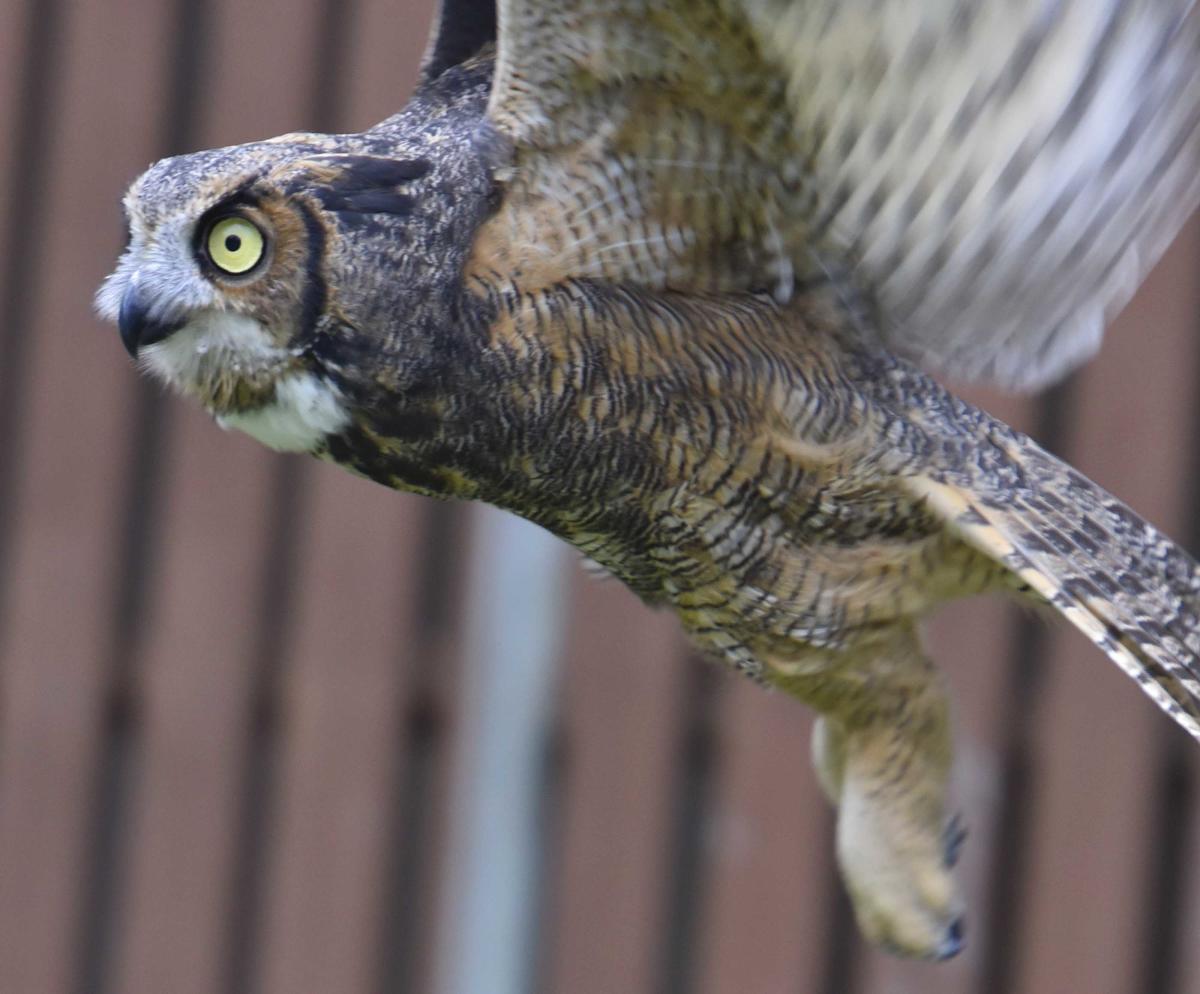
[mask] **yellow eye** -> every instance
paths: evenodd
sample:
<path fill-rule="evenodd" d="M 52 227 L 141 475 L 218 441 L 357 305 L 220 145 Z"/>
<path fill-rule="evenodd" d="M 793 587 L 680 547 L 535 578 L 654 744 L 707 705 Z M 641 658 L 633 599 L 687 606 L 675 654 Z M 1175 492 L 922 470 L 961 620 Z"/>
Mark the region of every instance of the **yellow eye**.
<path fill-rule="evenodd" d="M 263 234 L 254 224 L 241 216 L 229 216 L 216 221 L 210 228 L 207 240 L 207 253 L 213 264 L 226 273 L 237 275 L 245 273 L 254 267 L 263 257 L 265 246 Z"/>

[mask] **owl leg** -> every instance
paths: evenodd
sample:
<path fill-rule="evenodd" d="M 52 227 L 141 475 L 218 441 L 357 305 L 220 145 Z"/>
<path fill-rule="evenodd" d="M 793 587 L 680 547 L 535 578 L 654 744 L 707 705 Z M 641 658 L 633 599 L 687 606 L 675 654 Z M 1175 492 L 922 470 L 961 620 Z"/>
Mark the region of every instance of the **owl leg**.
<path fill-rule="evenodd" d="M 963 946 L 962 905 L 951 872 L 949 853 L 945 798 L 951 759 L 948 702 L 938 673 L 921 651 L 914 630 L 905 627 L 883 645 L 814 667 L 811 659 L 771 663 L 772 682 L 809 702 L 822 713 L 814 731 L 813 758 L 822 788 L 838 807 L 837 856 L 861 929 L 869 939 L 901 954 L 939 960 L 954 955 Z"/>

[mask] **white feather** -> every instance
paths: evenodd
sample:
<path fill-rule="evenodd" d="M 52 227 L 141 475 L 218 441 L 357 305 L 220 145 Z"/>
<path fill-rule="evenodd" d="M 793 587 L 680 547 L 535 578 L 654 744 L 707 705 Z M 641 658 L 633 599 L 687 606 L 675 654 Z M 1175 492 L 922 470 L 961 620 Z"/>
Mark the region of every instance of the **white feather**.
<path fill-rule="evenodd" d="M 193 384 L 203 382 L 214 369 L 243 374 L 251 378 L 284 365 L 288 357 L 286 351 L 276 343 L 256 319 L 229 312 L 210 310 L 200 312 L 185 325 L 160 342 L 143 347 L 139 352 L 138 360 L 143 369 L 172 385 L 186 389 Z"/>
<path fill-rule="evenodd" d="M 214 369 L 244 375 L 250 380 L 268 378 L 286 366 L 289 356 L 257 320 L 229 312 L 205 311 L 161 342 L 143 348 L 138 357 L 144 369 L 186 392 L 191 385 L 204 382 Z M 317 448 L 327 435 L 342 431 L 351 420 L 334 386 L 312 372 L 293 372 L 276 380 L 273 402 L 251 411 L 217 414 L 217 421 L 223 428 L 241 430 L 267 446 L 278 451 L 308 452 Z"/>
<path fill-rule="evenodd" d="M 334 387 L 310 372 L 287 375 L 276 384 L 274 402 L 251 412 L 221 415 L 217 419 L 221 427 L 243 431 L 268 447 L 279 451 L 310 452 L 317 448 L 328 435 L 339 433 L 349 424 L 350 418 Z"/>

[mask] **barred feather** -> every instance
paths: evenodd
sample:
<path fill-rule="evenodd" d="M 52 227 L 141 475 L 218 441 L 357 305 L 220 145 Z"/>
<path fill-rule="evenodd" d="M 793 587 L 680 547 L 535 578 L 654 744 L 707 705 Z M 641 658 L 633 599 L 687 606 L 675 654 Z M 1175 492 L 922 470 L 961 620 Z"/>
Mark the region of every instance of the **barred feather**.
<path fill-rule="evenodd" d="M 1200 202 L 1200 15 L 1194 0 L 692 0 L 502 0 L 497 75 L 488 117 L 511 146 L 515 182 L 486 250 L 547 281 L 578 276 L 612 279 L 653 289 L 774 291 L 779 299 L 821 283 L 864 314 L 862 331 L 930 370 L 1022 388 L 1048 383 L 1094 354 L 1111 320 Z"/>
<path fill-rule="evenodd" d="M 1200 566 L 1189 555 L 1105 491 L 1022 436 L 1006 430 L 1006 447 L 1018 477 L 988 478 L 975 472 L 919 475 L 906 482 L 911 491 L 949 521 L 954 531 L 973 547 L 1001 564 L 1095 643 L 1162 708 L 1194 737 L 1200 739 Z"/>

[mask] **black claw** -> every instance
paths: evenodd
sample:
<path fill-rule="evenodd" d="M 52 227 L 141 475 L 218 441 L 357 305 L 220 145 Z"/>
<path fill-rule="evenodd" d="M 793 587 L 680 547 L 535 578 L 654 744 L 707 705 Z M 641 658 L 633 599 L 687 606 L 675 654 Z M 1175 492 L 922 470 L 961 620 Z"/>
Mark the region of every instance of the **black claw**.
<path fill-rule="evenodd" d="M 965 945 L 965 919 L 961 916 L 953 921 L 948 927 L 942 942 L 939 946 L 936 955 L 937 960 L 941 961 L 951 958 L 959 953 Z"/>
<path fill-rule="evenodd" d="M 955 814 L 947 822 L 943 832 L 943 858 L 945 866 L 949 869 L 956 865 L 961 855 L 962 849 L 968 835 L 968 831 L 961 815 Z"/>

